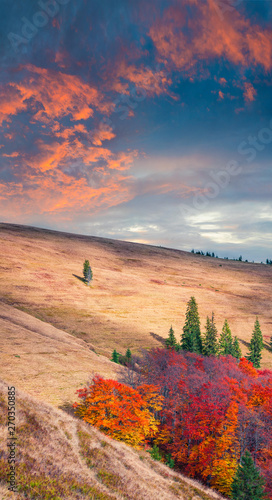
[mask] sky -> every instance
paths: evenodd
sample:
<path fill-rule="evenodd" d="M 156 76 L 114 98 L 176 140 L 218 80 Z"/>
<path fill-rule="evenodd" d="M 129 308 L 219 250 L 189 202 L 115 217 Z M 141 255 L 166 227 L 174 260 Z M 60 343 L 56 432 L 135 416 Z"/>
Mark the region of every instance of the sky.
<path fill-rule="evenodd" d="M 0 90 L 0 221 L 9 222 L 187 250 L 213 251 L 221 257 L 249 259 L 260 262 L 272 257 L 272 186 L 271 163 L 272 141 L 272 0 L 38 0 L 0 0 L 0 55 L 1 65 Z"/>

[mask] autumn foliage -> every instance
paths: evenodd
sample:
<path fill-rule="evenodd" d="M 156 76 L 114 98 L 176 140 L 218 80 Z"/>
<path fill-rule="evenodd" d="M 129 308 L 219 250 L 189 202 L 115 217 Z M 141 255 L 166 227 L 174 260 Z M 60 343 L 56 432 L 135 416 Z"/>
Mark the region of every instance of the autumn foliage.
<path fill-rule="evenodd" d="M 147 439 L 155 436 L 158 430 L 159 423 L 154 414 L 162 408 L 162 396 L 159 395 L 158 390 L 155 386 L 143 384 L 136 389 L 130 387 L 112 380 L 105 380 L 99 376 L 95 376 L 89 388 L 80 389 L 77 391 L 79 398 L 83 401 L 74 404 L 76 414 L 84 420 L 115 439 L 120 440 L 137 447 L 142 444 Z"/>
<path fill-rule="evenodd" d="M 138 447 L 145 442 L 158 447 L 164 457 L 171 456 L 177 469 L 190 476 L 203 481 L 227 496 L 231 496 L 231 487 L 242 456 L 248 450 L 266 482 L 266 497 L 272 499 L 272 372 L 268 370 L 256 370 L 250 361 L 243 358 L 239 362 L 231 356 L 217 358 L 213 356 L 204 357 L 195 353 L 177 352 L 173 349 L 156 349 L 146 353 L 142 361 L 141 368 L 144 384 L 134 389 L 128 386 L 112 380 L 104 380 L 97 375 L 88 389 L 79 389 L 78 394 L 82 402 L 76 405 L 76 414 L 114 438 Z"/>
<path fill-rule="evenodd" d="M 257 371 L 248 360 L 242 358 L 239 363 L 231 356 L 217 358 L 213 357 L 205 357 L 190 353 L 177 353 L 173 350 L 158 349 L 146 354 L 144 363 L 147 379 L 159 386 L 164 397 L 163 407 L 160 413 L 160 427 L 154 442 L 166 453 L 170 453 L 181 470 L 191 476 L 202 480 L 225 495 L 230 495 L 233 480 L 242 455 L 248 450 L 266 480 L 268 498 L 272 498 L 272 371 Z"/>

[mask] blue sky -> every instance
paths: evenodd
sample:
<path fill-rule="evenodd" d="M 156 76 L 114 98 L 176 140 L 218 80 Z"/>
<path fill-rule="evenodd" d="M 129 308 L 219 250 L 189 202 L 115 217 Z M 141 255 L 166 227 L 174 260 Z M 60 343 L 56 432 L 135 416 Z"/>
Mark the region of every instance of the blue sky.
<path fill-rule="evenodd" d="M 215 251 L 219 256 L 239 257 L 259 261 L 272 257 L 271 214 L 271 193 L 272 106 L 271 91 L 272 44 L 272 2 L 265 0 L 189 0 L 179 1 L 83 0 L 28 0 L 24 2 L 1 0 L 0 154 L 0 212 L 2 221 L 18 223 L 190 250 L 191 248 Z"/>

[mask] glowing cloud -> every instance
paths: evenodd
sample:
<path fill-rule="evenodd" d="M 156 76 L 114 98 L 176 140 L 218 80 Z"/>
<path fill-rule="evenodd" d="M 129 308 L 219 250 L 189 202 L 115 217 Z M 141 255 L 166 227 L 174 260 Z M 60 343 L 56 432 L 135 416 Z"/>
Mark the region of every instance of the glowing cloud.
<path fill-rule="evenodd" d="M 108 113 L 109 109 L 109 105 L 103 100 L 103 96 L 100 92 L 83 81 L 77 76 L 42 68 L 38 68 L 30 64 L 23 69 L 27 71 L 27 76 L 19 83 L 12 83 L 6 86 L 1 89 L 0 98 L 1 107 L 0 114 L 1 123 L 5 120 L 11 121 L 11 115 L 16 115 L 18 112 L 27 110 L 34 102 L 41 108 L 33 114 L 32 120 L 47 123 L 54 120 L 69 116 L 73 121 L 86 120 L 93 115 L 93 108 L 97 108 L 102 113 Z"/>
<path fill-rule="evenodd" d="M 181 70 L 191 77 L 201 76 L 201 66 L 205 61 L 224 58 L 236 65 L 240 65 L 244 68 L 260 65 L 267 71 L 272 68 L 272 30 L 259 27 L 243 17 L 237 10 L 233 9 L 231 13 L 225 12 L 222 21 L 218 17 L 216 0 L 210 0 L 198 2 L 187 0 L 175 8 L 170 7 L 156 23 L 150 28 L 150 35 L 156 47 L 158 60 L 170 68 Z M 186 8 L 189 4 L 194 14 L 189 17 Z"/>

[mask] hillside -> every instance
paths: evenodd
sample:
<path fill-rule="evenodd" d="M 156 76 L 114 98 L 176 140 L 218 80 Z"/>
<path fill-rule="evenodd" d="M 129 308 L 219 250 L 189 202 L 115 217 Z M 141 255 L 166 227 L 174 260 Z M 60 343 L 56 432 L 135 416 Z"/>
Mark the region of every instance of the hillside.
<path fill-rule="evenodd" d="M 2 473 L 0 485 L 0 499 L 44 498 L 72 500 L 85 498 L 102 499 L 162 499 L 207 500 L 221 497 L 190 480 L 174 473 L 160 463 L 152 461 L 149 455 L 112 440 L 63 411 L 76 398 L 75 392 L 94 373 L 117 379 L 121 368 L 109 359 L 114 348 L 123 353 L 129 347 L 134 354 L 142 348 L 161 346 L 172 324 L 178 338 L 181 333 L 188 299 L 194 294 L 198 303 L 203 327 L 208 313 L 214 312 L 218 329 L 221 329 L 224 319 L 228 318 L 233 334 L 238 336 L 245 354 L 257 313 L 266 341 L 271 334 L 272 315 L 270 304 L 272 270 L 271 266 L 214 259 L 180 251 L 106 239 L 62 233 L 23 226 L 0 224 L 0 376 L 3 380 L 0 386 L 0 424 L 1 428 L 0 469 Z M 5 424 L 7 383 L 16 387 L 17 395 L 16 411 L 18 443 L 19 475 L 23 490 L 16 496 L 8 492 L 4 481 L 6 477 L 6 428 Z M 92 286 L 88 288 L 82 281 L 82 268 L 85 258 L 90 260 L 94 275 Z M 272 355 L 266 347 L 263 352 L 262 366 L 272 369 Z"/>
<path fill-rule="evenodd" d="M 92 374 L 98 373 L 107 378 L 117 378 L 118 365 L 110 362 L 107 358 L 92 351 L 93 347 L 88 345 L 83 341 L 40 320 L 26 313 L 0 302 L 0 368 L 1 376 L 10 384 L 22 389 L 40 400 L 51 403 L 56 406 L 60 405 L 67 401 L 74 401 L 76 388 L 86 382 Z"/>
<path fill-rule="evenodd" d="M 159 346 L 162 339 L 167 337 L 171 323 L 178 338 L 181 334 L 188 299 L 194 294 L 198 303 L 203 329 L 207 314 L 214 312 L 217 326 L 220 332 L 225 318 L 228 318 L 232 333 L 240 339 L 243 353 L 247 352 L 247 343 L 250 339 L 256 315 L 258 315 L 266 342 L 271 334 L 272 317 L 271 296 L 272 266 L 223 260 L 196 255 L 186 252 L 139 244 L 87 236 L 82 236 L 8 224 L 0 224 L 0 246 L 1 256 L 0 279 L 0 296 L 3 302 L 26 312 L 93 345 L 98 353 L 110 357 L 114 347 L 122 351 L 129 347 L 134 352 L 140 349 Z M 82 269 L 85 258 L 90 260 L 94 275 L 92 286 L 88 289 L 82 282 Z M 264 348 L 262 366 L 272 368 L 272 354 Z"/>
<path fill-rule="evenodd" d="M 195 481 L 190 480 L 174 472 L 162 464 L 152 460 L 147 452 L 136 450 L 122 443 L 112 440 L 95 429 L 62 411 L 43 403 L 39 403 L 25 394 L 17 391 L 16 396 L 17 445 L 16 452 L 17 463 L 16 468 L 17 480 L 20 485 L 19 495 L 8 492 L 5 482 L 7 473 L 6 422 L 6 405 L 7 385 L 0 380 L 0 430 L 2 439 L 0 443 L 0 490 L 1 500 L 45 499 L 56 500 L 81 500 L 85 499 L 102 500 L 137 500 L 141 499 L 152 500 L 162 499 L 167 500 L 209 500 L 223 498 L 214 492 L 205 488 Z"/>

